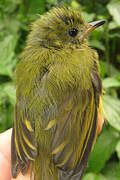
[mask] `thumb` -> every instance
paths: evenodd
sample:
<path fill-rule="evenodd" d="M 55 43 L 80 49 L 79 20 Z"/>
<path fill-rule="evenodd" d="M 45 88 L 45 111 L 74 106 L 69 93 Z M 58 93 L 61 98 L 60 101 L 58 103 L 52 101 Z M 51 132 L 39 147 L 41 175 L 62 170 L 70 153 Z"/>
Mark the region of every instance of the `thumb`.
<path fill-rule="evenodd" d="M 9 130 L 5 132 L 0 134 L 0 179 L 2 180 L 2 179 L 6 180 L 10 180 L 11 178 L 11 168 L 10 163 L 11 165 L 10 158 L 10 151 L 11 135 L 12 129 Z"/>

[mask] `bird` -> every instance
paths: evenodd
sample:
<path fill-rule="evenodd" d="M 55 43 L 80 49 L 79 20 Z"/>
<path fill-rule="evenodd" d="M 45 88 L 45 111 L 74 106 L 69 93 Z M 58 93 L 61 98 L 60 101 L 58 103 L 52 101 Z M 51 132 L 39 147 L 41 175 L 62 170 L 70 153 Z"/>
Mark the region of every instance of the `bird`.
<path fill-rule="evenodd" d="M 20 56 L 21 61 L 19 63 L 16 68 L 16 101 L 14 117 L 14 122 L 11 141 L 11 169 L 13 178 L 16 178 L 20 172 L 25 175 L 29 167 L 30 171 L 30 180 L 81 180 L 88 163 L 88 159 L 96 140 L 98 134 L 102 127 L 101 113 L 102 105 L 101 101 L 102 91 L 102 84 L 100 76 L 99 63 L 99 58 L 97 52 L 88 45 L 88 39 L 89 33 L 98 27 L 104 24 L 106 20 L 100 20 L 89 23 L 85 22 L 80 12 L 70 7 L 55 7 L 43 15 L 42 15 L 31 25 L 31 29 L 26 42 L 26 46 Z"/>

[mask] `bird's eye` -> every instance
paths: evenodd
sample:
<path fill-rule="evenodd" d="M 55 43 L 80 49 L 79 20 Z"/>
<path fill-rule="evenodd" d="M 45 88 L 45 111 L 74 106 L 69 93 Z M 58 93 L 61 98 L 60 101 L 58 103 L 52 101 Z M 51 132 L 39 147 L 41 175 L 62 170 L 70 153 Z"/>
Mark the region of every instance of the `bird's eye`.
<path fill-rule="evenodd" d="M 73 37 L 75 37 L 77 35 L 78 31 L 77 29 L 73 28 L 69 30 L 69 35 Z"/>

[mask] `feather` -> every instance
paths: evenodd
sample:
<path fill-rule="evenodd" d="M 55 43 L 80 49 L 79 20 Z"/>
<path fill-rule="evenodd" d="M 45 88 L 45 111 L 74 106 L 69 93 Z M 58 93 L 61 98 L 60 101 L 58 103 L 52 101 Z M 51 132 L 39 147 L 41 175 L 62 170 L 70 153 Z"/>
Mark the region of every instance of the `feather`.
<path fill-rule="evenodd" d="M 96 140 L 98 125 L 98 114 L 100 106 L 100 97 L 102 93 L 102 86 L 99 73 L 98 57 L 95 51 L 88 47 L 86 31 L 87 25 L 82 18 L 80 13 L 75 11 L 71 8 L 55 8 L 39 19 L 33 24 L 27 40 L 27 45 L 21 56 L 21 60 L 16 69 L 17 82 L 16 101 L 14 125 L 12 135 L 11 153 L 12 165 L 12 175 L 15 179 L 20 171 L 24 175 L 27 171 L 30 164 L 30 170 L 31 180 L 80 180 L 82 177 L 86 167 L 89 155 Z M 78 32 L 75 37 L 69 36 L 69 30 L 72 28 Z"/>
<path fill-rule="evenodd" d="M 12 165 L 12 174 L 15 179 L 18 173 L 18 169 L 19 167 L 23 175 L 24 174 L 25 174 L 28 168 L 29 163 L 35 159 L 37 155 L 37 151 L 36 144 L 34 136 L 34 131 L 29 121 L 25 119 L 20 121 L 20 118 L 23 118 L 20 115 L 18 106 L 16 104 L 15 113 L 15 120 L 14 129 L 12 135 L 12 144 L 11 149 L 16 153 L 12 153 L 11 155 Z"/>

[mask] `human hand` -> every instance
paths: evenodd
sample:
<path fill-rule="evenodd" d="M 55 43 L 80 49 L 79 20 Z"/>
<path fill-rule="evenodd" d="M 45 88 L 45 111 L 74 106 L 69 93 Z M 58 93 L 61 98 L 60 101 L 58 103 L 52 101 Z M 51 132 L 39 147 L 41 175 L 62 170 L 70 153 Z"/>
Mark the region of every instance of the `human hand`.
<path fill-rule="evenodd" d="M 0 180 L 29 180 L 30 178 L 29 174 L 27 174 L 24 176 L 21 174 L 20 173 L 16 179 L 14 179 L 12 178 L 11 171 L 11 160 L 10 158 L 11 154 L 10 156 L 11 152 L 11 137 L 12 129 L 9 129 L 11 130 L 7 130 L 6 132 L 0 134 Z"/>

